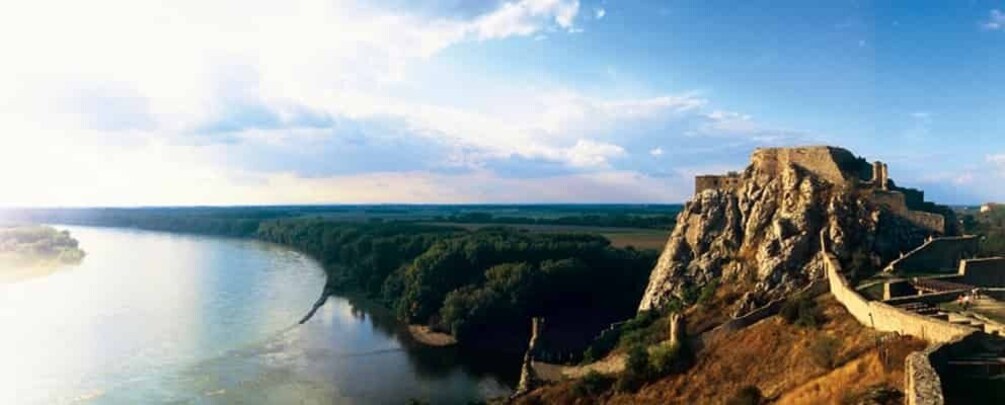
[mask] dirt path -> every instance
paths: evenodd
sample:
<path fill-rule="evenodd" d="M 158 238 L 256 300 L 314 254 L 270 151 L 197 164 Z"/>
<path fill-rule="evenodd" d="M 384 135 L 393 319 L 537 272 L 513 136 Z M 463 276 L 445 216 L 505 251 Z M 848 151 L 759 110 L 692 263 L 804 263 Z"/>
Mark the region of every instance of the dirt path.
<path fill-rule="evenodd" d="M 609 356 L 599 361 L 587 365 L 579 366 L 568 366 L 539 362 L 533 362 L 533 367 L 538 378 L 547 381 L 556 382 L 569 379 L 575 379 L 580 378 L 593 371 L 603 374 L 610 375 L 620 373 L 625 367 L 625 355 L 621 354 Z"/>

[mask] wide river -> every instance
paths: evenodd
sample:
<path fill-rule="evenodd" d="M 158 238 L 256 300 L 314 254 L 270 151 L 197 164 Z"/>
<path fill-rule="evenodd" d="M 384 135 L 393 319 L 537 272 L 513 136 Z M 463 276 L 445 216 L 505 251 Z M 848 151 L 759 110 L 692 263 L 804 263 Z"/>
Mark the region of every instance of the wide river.
<path fill-rule="evenodd" d="M 71 232 L 87 255 L 83 262 L 41 277 L 0 285 L 0 404 L 101 403 L 295 403 L 300 404 L 405 403 L 412 399 L 435 403 L 460 403 L 508 395 L 518 366 L 451 348 L 427 348 L 415 344 L 401 326 L 380 311 L 363 308 L 343 298 L 331 298 L 305 325 L 296 324 L 318 297 L 325 277 L 318 263 L 290 249 L 260 242 L 120 229 L 58 226 Z"/>

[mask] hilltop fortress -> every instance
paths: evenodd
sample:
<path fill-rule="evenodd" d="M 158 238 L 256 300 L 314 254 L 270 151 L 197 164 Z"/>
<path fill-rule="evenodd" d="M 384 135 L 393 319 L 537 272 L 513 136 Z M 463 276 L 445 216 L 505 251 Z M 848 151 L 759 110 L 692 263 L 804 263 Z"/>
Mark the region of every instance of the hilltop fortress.
<path fill-rule="evenodd" d="M 940 404 L 947 395 L 957 398 L 967 393 L 958 388 L 1005 376 L 1005 325 L 986 314 L 1005 314 L 1005 305 L 990 297 L 1005 298 L 1005 258 L 978 258 L 979 238 L 960 235 L 960 226 L 952 210 L 926 201 L 921 190 L 899 187 L 890 178 L 887 164 L 867 161 L 842 148 L 824 146 L 790 148 L 761 148 L 754 151 L 745 171 L 695 177 L 695 197 L 686 204 L 650 278 L 638 311 L 660 310 L 675 302 L 687 302 L 692 293 L 711 284 L 742 291 L 739 299 L 731 300 L 727 310 L 732 320 L 723 325 L 745 324 L 748 318 L 760 319 L 775 312 L 789 298 L 806 294 L 823 280 L 838 302 L 864 326 L 880 331 L 912 336 L 932 344 L 926 351 L 912 354 L 906 366 L 905 390 L 908 404 Z M 978 301 L 977 311 L 960 311 L 947 307 L 952 301 L 979 290 L 988 296 Z"/>
<path fill-rule="evenodd" d="M 871 164 L 844 149 L 826 146 L 811 146 L 795 148 L 760 148 L 755 150 L 751 158 L 751 166 L 759 167 L 765 175 L 778 176 L 788 167 L 795 166 L 812 174 L 819 178 L 835 185 L 843 185 L 868 195 L 871 200 L 915 224 L 940 235 L 947 234 L 945 215 L 929 212 L 935 205 L 924 201 L 924 192 L 916 189 L 902 188 L 896 186 L 889 178 L 887 164 L 877 161 Z M 735 193 L 740 188 L 742 173 L 731 172 L 725 175 L 700 175 L 695 177 L 695 194 L 711 189 Z"/>

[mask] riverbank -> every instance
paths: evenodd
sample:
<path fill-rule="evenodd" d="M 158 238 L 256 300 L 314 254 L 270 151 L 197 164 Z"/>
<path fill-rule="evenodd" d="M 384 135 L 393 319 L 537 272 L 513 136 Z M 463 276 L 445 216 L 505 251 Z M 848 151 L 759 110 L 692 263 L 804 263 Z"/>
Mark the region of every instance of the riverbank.
<path fill-rule="evenodd" d="M 445 347 L 452 346 L 457 344 L 457 340 L 449 334 L 434 331 L 427 326 L 419 325 L 409 325 L 408 330 L 414 340 L 425 345 L 435 347 Z"/>

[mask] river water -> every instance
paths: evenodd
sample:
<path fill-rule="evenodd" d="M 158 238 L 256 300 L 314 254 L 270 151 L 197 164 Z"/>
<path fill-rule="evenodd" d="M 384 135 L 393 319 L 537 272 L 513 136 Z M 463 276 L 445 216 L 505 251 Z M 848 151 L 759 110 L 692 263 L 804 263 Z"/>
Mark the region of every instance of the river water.
<path fill-rule="evenodd" d="M 88 254 L 82 263 L 41 277 L 0 285 L 0 404 L 68 403 L 298 403 L 302 404 L 405 403 L 412 399 L 435 403 L 462 403 L 508 395 L 519 364 L 480 353 L 464 353 L 455 348 L 427 348 L 413 343 L 401 326 L 380 311 L 337 297 L 331 298 L 305 325 L 296 325 L 317 298 L 325 279 L 318 263 L 284 247 L 252 241 L 105 228 L 57 226 L 69 230 Z"/>

